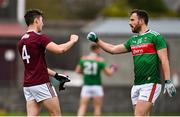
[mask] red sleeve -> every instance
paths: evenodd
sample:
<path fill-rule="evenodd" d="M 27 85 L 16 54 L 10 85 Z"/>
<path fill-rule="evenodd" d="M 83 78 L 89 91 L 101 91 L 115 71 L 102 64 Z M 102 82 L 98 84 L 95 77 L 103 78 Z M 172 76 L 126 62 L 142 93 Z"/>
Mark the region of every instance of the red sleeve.
<path fill-rule="evenodd" d="M 42 35 L 41 38 L 41 44 L 44 48 L 45 47 L 51 42 L 51 39 L 46 35 Z"/>

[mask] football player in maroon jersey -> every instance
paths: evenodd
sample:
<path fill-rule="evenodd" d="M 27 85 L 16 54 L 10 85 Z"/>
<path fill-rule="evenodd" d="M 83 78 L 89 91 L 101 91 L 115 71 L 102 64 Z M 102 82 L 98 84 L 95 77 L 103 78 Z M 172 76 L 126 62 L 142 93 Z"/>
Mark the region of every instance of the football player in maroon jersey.
<path fill-rule="evenodd" d="M 51 84 L 49 78 L 49 76 L 54 76 L 56 79 L 61 78 L 56 72 L 47 68 L 47 65 L 45 59 L 45 50 L 47 50 L 56 54 L 60 54 L 65 52 L 71 48 L 78 40 L 78 36 L 74 34 L 71 35 L 69 41 L 65 43 L 61 44 L 57 44 L 52 41 L 51 40 L 47 35 L 39 33 L 42 31 L 43 23 L 43 14 L 40 10 L 34 9 L 27 11 L 24 17 L 27 25 L 27 32 L 23 35 L 21 39 L 18 43 L 18 48 L 21 56 L 24 63 L 25 70 L 24 71 L 24 80 L 23 87 L 24 93 L 26 100 L 27 115 L 30 116 L 38 116 L 42 105 L 46 108 L 50 116 L 57 116 L 61 115 L 59 100 L 57 96 L 56 92 L 54 88 Z"/>

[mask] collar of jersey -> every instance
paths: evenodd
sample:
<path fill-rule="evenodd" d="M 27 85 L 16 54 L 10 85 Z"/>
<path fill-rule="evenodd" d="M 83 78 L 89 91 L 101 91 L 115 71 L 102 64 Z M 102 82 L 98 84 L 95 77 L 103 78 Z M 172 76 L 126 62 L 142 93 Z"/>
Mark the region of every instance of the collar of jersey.
<path fill-rule="evenodd" d="M 39 35 L 41 34 L 39 33 L 34 30 L 28 30 L 25 32 L 30 33 L 28 32 L 33 32 Z"/>
<path fill-rule="evenodd" d="M 140 36 L 144 35 L 150 32 L 152 30 L 148 29 L 149 30 L 144 33 L 140 34 L 138 35 Z"/>

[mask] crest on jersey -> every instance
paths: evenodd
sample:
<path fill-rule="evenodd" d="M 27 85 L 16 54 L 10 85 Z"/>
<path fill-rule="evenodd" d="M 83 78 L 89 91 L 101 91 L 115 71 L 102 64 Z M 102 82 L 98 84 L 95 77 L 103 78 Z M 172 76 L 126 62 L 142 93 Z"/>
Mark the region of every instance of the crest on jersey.
<path fill-rule="evenodd" d="M 145 37 L 144 40 L 145 43 L 147 41 L 147 37 Z"/>

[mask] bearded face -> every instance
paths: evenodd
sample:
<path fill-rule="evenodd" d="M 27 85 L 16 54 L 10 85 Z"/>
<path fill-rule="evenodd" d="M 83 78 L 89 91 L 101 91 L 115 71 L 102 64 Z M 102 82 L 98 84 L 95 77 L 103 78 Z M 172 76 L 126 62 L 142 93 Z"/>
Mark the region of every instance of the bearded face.
<path fill-rule="evenodd" d="M 133 33 L 139 33 L 141 30 L 141 23 L 136 13 L 133 13 L 130 17 L 130 19 L 129 24 Z"/>
<path fill-rule="evenodd" d="M 132 32 L 135 33 L 139 33 L 141 29 L 141 24 L 140 26 L 139 21 L 137 24 L 133 26 L 134 25 L 130 25 L 131 27 Z"/>

